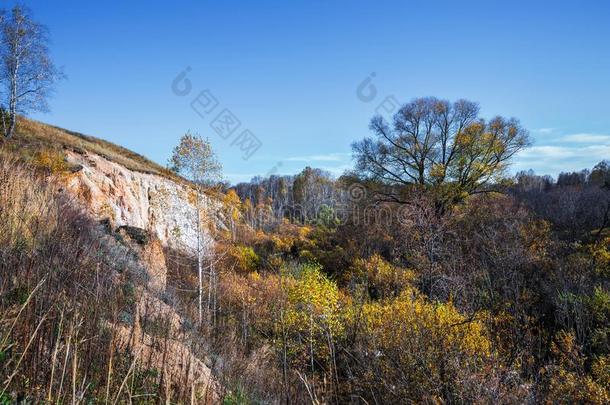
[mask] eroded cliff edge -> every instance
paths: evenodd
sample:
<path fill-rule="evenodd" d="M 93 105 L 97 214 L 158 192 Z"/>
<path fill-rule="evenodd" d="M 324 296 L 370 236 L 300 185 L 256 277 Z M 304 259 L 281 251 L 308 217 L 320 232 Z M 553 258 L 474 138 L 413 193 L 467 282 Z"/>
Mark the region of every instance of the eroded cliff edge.
<path fill-rule="evenodd" d="M 78 199 L 92 217 L 101 221 L 107 221 L 113 229 L 125 226 L 140 228 L 151 233 L 165 246 L 191 253 L 195 252 L 197 246 L 196 197 L 194 189 L 186 182 L 178 182 L 159 175 L 134 171 L 97 154 L 81 150 L 68 149 L 65 153 L 66 159 L 74 168 L 74 173 L 67 179 L 66 187 L 69 192 Z M 205 251 L 214 243 L 209 229 L 224 227 L 220 213 L 220 202 L 204 194 L 200 200 L 204 219 L 202 238 Z"/>

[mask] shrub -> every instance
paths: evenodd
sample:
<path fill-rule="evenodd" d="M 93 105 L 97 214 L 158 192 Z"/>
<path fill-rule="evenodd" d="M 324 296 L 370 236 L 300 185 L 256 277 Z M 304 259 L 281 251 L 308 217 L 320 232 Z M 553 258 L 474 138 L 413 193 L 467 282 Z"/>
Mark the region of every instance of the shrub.
<path fill-rule="evenodd" d="M 238 271 L 245 272 L 255 271 L 258 267 L 260 263 L 260 258 L 256 253 L 253 248 L 245 246 L 236 246 L 231 249 L 231 254 L 234 261 L 235 267 Z"/>
<path fill-rule="evenodd" d="M 372 299 L 383 299 L 397 297 L 405 288 L 413 283 L 415 276 L 413 272 L 399 267 L 394 266 L 386 261 L 380 255 L 376 254 L 367 259 L 358 259 L 345 275 L 346 282 L 354 293 L 363 288 Z"/>
<path fill-rule="evenodd" d="M 326 369 L 330 359 L 329 339 L 341 336 L 343 332 L 343 327 L 340 310 L 340 295 L 337 285 L 323 274 L 319 265 L 313 264 L 298 266 L 295 275 L 287 277 L 295 277 L 286 286 L 288 301 L 284 317 L 278 320 L 289 334 L 286 343 L 288 352 L 293 358 L 295 365 L 302 367 L 308 363 L 311 369 L 315 369 L 314 363 L 319 363 Z"/>
<path fill-rule="evenodd" d="M 451 303 L 433 303 L 409 287 L 396 299 L 367 303 L 350 310 L 351 326 L 347 332 L 359 337 L 352 354 L 356 358 L 355 387 L 366 398 L 371 396 L 382 403 L 396 403 L 407 397 L 418 403 L 461 402 L 467 399 L 464 383 L 489 362 L 491 351 L 491 344 L 483 323 L 475 319 L 470 319 L 459 313 Z"/>
<path fill-rule="evenodd" d="M 52 149 L 45 149 L 36 153 L 33 160 L 33 165 L 39 169 L 41 169 L 48 173 L 53 174 L 60 174 L 64 173 L 68 171 L 69 167 L 64 155 L 60 152 Z"/>
<path fill-rule="evenodd" d="M 573 334 L 564 332 L 559 332 L 551 346 L 551 352 L 555 360 L 543 369 L 542 374 L 544 378 L 542 386 L 545 399 L 551 403 L 572 403 L 605 404 L 610 403 L 610 393 L 607 386 L 608 377 L 604 372 L 609 370 L 604 358 L 598 359 L 594 366 L 594 372 L 593 376 L 585 374 L 585 360 L 580 347 L 576 344 L 576 340 Z"/>

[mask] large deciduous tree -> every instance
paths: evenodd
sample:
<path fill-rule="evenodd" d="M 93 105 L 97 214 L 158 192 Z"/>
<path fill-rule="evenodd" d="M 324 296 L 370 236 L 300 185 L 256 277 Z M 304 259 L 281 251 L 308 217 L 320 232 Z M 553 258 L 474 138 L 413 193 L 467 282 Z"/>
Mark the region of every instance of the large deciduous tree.
<path fill-rule="evenodd" d="M 202 296 L 203 260 L 204 252 L 202 219 L 201 212 L 203 208 L 203 201 L 202 196 L 203 188 L 219 181 L 221 177 L 222 167 L 218 161 L 209 141 L 203 139 L 197 135 L 186 133 L 181 139 L 179 145 L 174 148 L 170 163 L 173 170 L 179 173 L 192 182 L 195 188 L 195 203 L 196 217 L 197 249 L 198 281 L 198 311 L 199 321 L 201 325 L 203 315 Z M 213 268 L 210 271 L 210 292 L 214 275 Z"/>
<path fill-rule="evenodd" d="M 48 31 L 46 27 L 33 20 L 30 12 L 26 7 L 17 5 L 8 13 L 0 10 L 0 95 L 2 99 L 0 103 L 0 112 L 5 138 L 11 138 L 15 129 L 17 114 L 35 111 L 44 111 L 48 110 L 47 98 L 52 91 L 54 83 L 63 76 L 62 72 L 56 68 L 49 55 L 48 46 Z"/>
<path fill-rule="evenodd" d="M 453 103 L 430 97 L 415 99 L 403 106 L 395 115 L 391 124 L 378 115 L 371 120 L 370 126 L 375 138 L 366 138 L 352 145 L 357 169 L 363 178 L 384 186 L 380 195 L 393 201 L 405 202 L 403 190 L 434 190 L 438 210 L 442 211 L 450 204 L 460 201 L 469 195 L 488 190 L 490 185 L 500 179 L 513 156 L 529 144 L 528 133 L 515 118 L 508 119 L 498 116 L 487 121 L 479 117 L 479 108 L 477 104 L 466 100 L 459 100 Z"/>

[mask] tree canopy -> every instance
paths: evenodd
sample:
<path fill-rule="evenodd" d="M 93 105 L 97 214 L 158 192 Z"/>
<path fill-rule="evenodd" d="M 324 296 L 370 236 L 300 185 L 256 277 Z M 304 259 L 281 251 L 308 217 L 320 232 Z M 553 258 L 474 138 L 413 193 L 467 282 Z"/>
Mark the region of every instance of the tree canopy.
<path fill-rule="evenodd" d="M 221 179 L 222 167 L 215 154 L 209 141 L 202 138 L 196 134 L 192 134 L 188 131 L 180 140 L 179 145 L 174 148 L 170 163 L 172 170 L 181 174 L 198 185 L 205 184 L 210 184 Z"/>
<path fill-rule="evenodd" d="M 479 105 L 471 101 L 459 100 L 453 103 L 432 97 L 415 99 L 401 107 L 390 123 L 380 116 L 373 117 L 370 124 L 374 137 L 368 137 L 352 145 L 357 170 L 363 179 L 372 180 L 391 187 L 391 191 L 382 193 L 385 197 L 397 202 L 404 202 L 396 191 L 405 187 L 439 191 L 438 197 L 440 205 L 458 201 L 471 194 L 483 191 L 492 183 L 501 178 L 514 155 L 529 145 L 529 135 L 517 119 L 498 116 L 488 120 L 479 117 Z"/>

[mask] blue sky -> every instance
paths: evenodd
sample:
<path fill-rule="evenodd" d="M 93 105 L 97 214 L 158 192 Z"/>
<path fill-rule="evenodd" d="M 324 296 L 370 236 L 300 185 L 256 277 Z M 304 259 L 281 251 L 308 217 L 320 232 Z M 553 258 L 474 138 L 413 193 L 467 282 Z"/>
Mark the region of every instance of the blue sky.
<path fill-rule="evenodd" d="M 610 154 L 610 2 L 601 1 L 496 2 L 356 1 L 147 1 L 99 2 L 34 0 L 25 2 L 52 33 L 52 53 L 57 64 L 63 66 L 69 79 L 59 84 L 49 114 L 35 114 L 36 119 L 119 143 L 164 164 L 181 135 L 189 129 L 210 139 L 224 166 L 226 177 L 232 181 L 246 180 L 257 174 L 297 172 L 307 165 L 324 168 L 338 175 L 351 166 L 350 143 L 368 135 L 368 121 L 383 100 L 407 101 L 411 98 L 430 95 L 449 99 L 466 98 L 480 103 L 483 116 L 501 115 L 518 117 L 534 137 L 534 146 L 519 156 L 512 170 L 531 168 L 549 174 L 590 167 Z M 242 123 L 235 133 L 225 140 L 210 127 L 211 120 L 226 108 Z M 235 140 L 247 128 L 262 145 L 247 161 Z M 191 101 L 205 91 L 217 101 L 214 111 L 202 117 L 191 108 Z M 172 91 L 172 81 L 189 66 L 190 94 L 181 97 Z M 369 102 L 357 97 L 358 86 L 370 75 L 377 95 Z"/>

